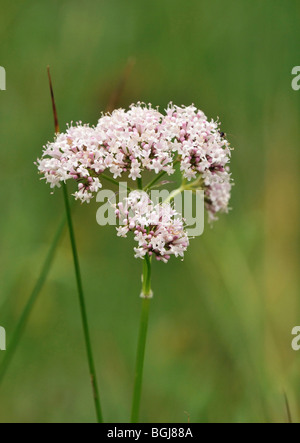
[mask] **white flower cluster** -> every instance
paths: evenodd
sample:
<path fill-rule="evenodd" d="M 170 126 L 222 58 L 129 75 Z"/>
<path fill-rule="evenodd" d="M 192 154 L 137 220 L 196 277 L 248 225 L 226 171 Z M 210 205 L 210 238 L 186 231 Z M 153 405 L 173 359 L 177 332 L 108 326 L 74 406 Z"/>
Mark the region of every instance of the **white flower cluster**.
<path fill-rule="evenodd" d="M 184 257 L 183 256 L 189 244 L 189 240 L 187 234 L 184 229 L 184 222 L 182 218 L 172 207 L 169 203 L 154 205 L 146 193 L 139 191 L 132 191 L 125 200 L 116 206 L 116 214 L 120 221 L 121 226 L 117 228 L 118 236 L 127 237 L 128 232 L 133 232 L 138 243 L 138 246 L 134 248 L 136 258 L 143 258 L 147 253 L 151 256 L 155 256 L 157 260 L 167 263 L 172 255 Z"/>
<path fill-rule="evenodd" d="M 170 104 L 164 115 L 150 106 L 139 104 L 132 105 L 128 111 L 122 109 L 116 110 L 110 115 L 103 115 L 99 120 L 97 126 L 92 128 L 87 125 L 70 126 L 65 133 L 58 135 L 53 143 L 48 143 L 44 150 L 42 159 L 38 160 L 38 168 L 51 187 L 60 186 L 61 182 L 72 179 L 78 183 L 78 189 L 74 195 L 83 202 L 88 202 L 101 187 L 101 174 L 105 171 L 110 172 L 115 179 L 127 173 L 130 179 L 137 180 L 145 170 L 153 171 L 157 174 L 163 171 L 169 175 L 174 173 L 175 162 L 179 161 L 183 177 L 189 181 L 201 178 L 201 186 L 205 192 L 206 205 L 211 220 L 216 219 L 216 212 L 227 212 L 232 184 L 228 165 L 230 160 L 230 145 L 219 128 L 219 123 L 208 120 L 204 113 L 193 106 L 181 107 Z"/>
<path fill-rule="evenodd" d="M 170 146 L 170 139 L 164 130 L 163 116 L 158 110 L 148 107 L 137 105 L 130 108 L 127 112 L 122 109 L 116 110 L 110 115 L 103 116 L 99 121 L 95 131 L 104 141 L 104 145 L 107 149 L 107 155 L 105 159 L 105 163 L 110 172 L 114 175 L 114 178 L 120 177 L 125 172 L 129 172 L 129 178 L 135 180 L 141 177 L 141 173 L 145 170 L 153 171 L 157 173 L 164 171 L 169 175 L 174 174 L 173 161 L 173 156 Z"/>
<path fill-rule="evenodd" d="M 61 182 L 65 182 L 70 179 L 78 181 L 78 190 L 75 194 L 76 199 L 89 202 L 93 195 L 93 193 L 97 193 L 102 186 L 100 182 L 99 177 L 106 168 L 105 165 L 106 149 L 102 146 L 102 141 L 97 136 L 95 130 L 87 125 L 78 124 L 77 126 L 70 126 L 65 133 L 61 133 L 56 136 L 56 140 L 52 143 L 48 143 L 44 150 L 42 159 L 38 161 L 38 168 L 52 188 L 61 186 Z"/>
<path fill-rule="evenodd" d="M 220 131 L 220 123 L 213 121 L 209 121 L 204 113 L 193 106 L 185 107 L 180 107 L 172 105 L 168 107 L 165 122 L 168 128 L 169 133 L 173 133 L 173 150 L 177 151 L 180 157 L 181 169 L 184 177 L 189 180 L 196 179 L 200 174 L 201 180 L 201 186 L 205 192 L 206 207 L 211 221 L 216 219 L 215 213 L 220 212 L 227 212 L 230 198 L 232 183 L 228 164 L 229 164 L 231 151 L 229 143 L 226 139 L 224 133 Z"/>

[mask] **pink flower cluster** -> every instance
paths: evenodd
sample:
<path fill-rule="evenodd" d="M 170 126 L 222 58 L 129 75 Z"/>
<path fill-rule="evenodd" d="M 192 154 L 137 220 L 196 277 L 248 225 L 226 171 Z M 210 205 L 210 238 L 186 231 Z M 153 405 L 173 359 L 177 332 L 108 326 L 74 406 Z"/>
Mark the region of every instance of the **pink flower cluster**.
<path fill-rule="evenodd" d="M 199 185 L 205 192 L 205 199 L 210 221 L 215 220 L 217 212 L 227 212 L 230 198 L 232 184 L 229 166 L 231 151 L 229 143 L 226 139 L 224 133 L 220 131 L 220 123 L 213 121 L 209 121 L 204 113 L 193 106 L 185 107 L 181 107 L 170 105 L 167 110 L 167 114 L 165 118 L 165 123 L 168 127 L 168 131 L 173 134 L 173 148 L 179 154 L 182 174 L 189 181 L 193 179 L 201 178 Z"/>
<path fill-rule="evenodd" d="M 189 244 L 189 240 L 187 234 L 184 229 L 184 222 L 180 215 L 175 211 L 169 203 L 154 205 L 146 193 L 139 191 L 132 191 L 125 201 L 116 205 L 116 214 L 120 221 L 121 226 L 117 228 L 118 236 L 127 237 L 128 232 L 133 232 L 138 243 L 138 246 L 134 248 L 136 258 L 143 258 L 147 253 L 151 256 L 155 256 L 157 260 L 167 263 L 172 255 L 184 257 L 183 256 Z"/>
<path fill-rule="evenodd" d="M 141 174 L 144 170 L 153 171 L 157 173 L 164 171 L 169 175 L 174 174 L 173 161 L 174 156 L 170 147 L 170 138 L 164 128 L 164 121 L 163 116 L 158 110 L 138 104 L 137 106 L 131 106 L 127 112 L 121 108 L 115 111 L 110 115 L 104 115 L 99 120 L 95 132 L 100 134 L 104 141 L 104 145 L 107 149 L 107 154 L 105 159 L 105 163 L 110 172 L 114 175 L 114 178 L 120 177 L 124 173 L 129 173 L 129 178 L 136 179 L 141 178 Z"/>
<path fill-rule="evenodd" d="M 66 132 L 57 136 L 54 142 L 48 143 L 44 150 L 42 158 L 38 160 L 38 168 L 51 187 L 60 186 L 60 183 L 72 179 L 77 182 L 78 188 L 74 195 L 83 202 L 88 202 L 101 187 L 101 174 L 105 171 L 111 173 L 115 179 L 127 174 L 133 180 L 139 179 L 144 171 L 163 172 L 169 175 L 174 173 L 175 162 L 179 161 L 183 177 L 189 181 L 200 179 L 199 187 L 204 189 L 206 205 L 211 220 L 216 219 L 216 212 L 227 212 L 232 183 L 228 165 L 230 160 L 230 145 L 219 128 L 219 123 L 208 120 L 204 113 L 193 106 L 181 107 L 170 104 L 164 115 L 150 106 L 139 104 L 132 105 L 128 111 L 122 109 L 116 110 L 110 115 L 103 115 L 95 128 L 80 124 L 68 127 Z"/>

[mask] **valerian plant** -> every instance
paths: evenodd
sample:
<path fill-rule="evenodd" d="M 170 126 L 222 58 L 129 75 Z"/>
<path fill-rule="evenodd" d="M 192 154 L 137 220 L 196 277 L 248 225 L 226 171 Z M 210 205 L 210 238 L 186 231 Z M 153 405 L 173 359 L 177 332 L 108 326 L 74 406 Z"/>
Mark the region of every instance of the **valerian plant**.
<path fill-rule="evenodd" d="M 178 165 L 182 176 L 182 185 L 170 195 L 186 191 L 203 191 L 209 222 L 216 220 L 219 213 L 228 212 L 232 183 L 229 166 L 231 154 L 231 147 L 218 121 L 209 120 L 204 113 L 193 105 L 187 107 L 174 105 L 170 103 L 164 113 L 149 105 L 138 103 L 127 110 L 121 109 L 101 116 L 96 126 L 79 123 L 75 125 L 71 124 L 64 133 L 57 134 L 54 141 L 47 144 L 44 148 L 42 158 L 37 161 L 38 170 L 42 177 L 52 188 L 60 187 L 69 181 L 75 182 L 77 187 L 73 197 L 83 203 L 89 203 L 107 181 L 117 184 L 127 177 L 135 182 L 136 186 L 125 200 L 115 206 L 115 212 L 120 222 L 117 231 L 118 236 L 125 237 L 132 232 L 136 241 L 135 256 L 144 262 L 141 297 L 143 301 L 137 356 L 135 380 L 131 418 L 132 422 L 138 422 L 142 385 L 142 380 L 150 301 L 153 295 L 151 284 L 151 262 L 153 258 L 166 264 L 172 256 L 183 258 L 190 240 L 187 234 L 183 217 L 174 209 L 171 198 L 164 202 L 156 204 L 150 199 L 150 191 L 164 175 L 172 177 Z M 143 186 L 145 175 L 149 175 L 149 170 L 154 176 L 152 181 Z"/>

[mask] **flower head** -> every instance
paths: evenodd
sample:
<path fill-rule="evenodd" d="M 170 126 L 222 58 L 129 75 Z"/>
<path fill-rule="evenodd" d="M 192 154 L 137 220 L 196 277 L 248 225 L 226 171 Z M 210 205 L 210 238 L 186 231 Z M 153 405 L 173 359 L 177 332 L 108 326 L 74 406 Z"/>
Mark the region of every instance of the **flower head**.
<path fill-rule="evenodd" d="M 189 240 L 187 234 L 184 229 L 184 222 L 182 218 L 172 207 L 169 203 L 154 205 L 146 193 L 138 191 L 134 191 L 126 198 L 124 203 L 119 203 L 116 210 L 116 214 L 120 220 L 120 226 L 117 230 L 119 236 L 126 237 L 129 232 L 133 232 L 138 245 L 134 249 L 136 258 L 143 258 L 147 253 L 151 256 L 155 256 L 157 260 L 167 263 L 171 255 L 184 257 L 183 256 L 189 244 Z"/>
<path fill-rule="evenodd" d="M 74 194 L 77 199 L 89 202 L 94 193 L 98 192 L 102 186 L 98 177 L 105 169 L 104 161 L 105 155 L 104 151 L 101 147 L 100 141 L 95 130 L 87 125 L 78 124 L 77 126 L 70 126 L 65 133 L 58 134 L 53 143 L 48 143 L 44 150 L 42 158 L 37 161 L 38 169 L 52 188 L 56 186 L 60 187 L 62 182 L 73 179 L 78 183 L 78 189 Z"/>
<path fill-rule="evenodd" d="M 132 105 L 128 111 L 121 109 L 116 110 L 110 115 L 105 115 L 101 117 L 95 130 L 105 141 L 105 146 L 107 150 L 107 158 L 106 165 L 115 178 L 119 177 L 125 172 L 129 172 L 129 178 L 135 179 L 141 178 L 141 174 L 144 170 L 159 172 L 164 171 L 169 175 L 174 173 L 173 162 L 173 157 L 169 140 L 165 136 L 163 128 L 164 116 L 157 110 L 139 103 L 136 105 Z"/>
<path fill-rule="evenodd" d="M 139 104 L 131 106 L 127 111 L 121 109 L 115 110 L 112 114 L 102 115 L 96 127 L 80 124 L 68 127 L 65 133 L 59 134 L 52 143 L 48 143 L 44 149 L 42 158 L 37 161 L 39 171 L 52 188 L 68 180 L 76 181 L 77 189 L 73 196 L 83 202 L 89 202 L 102 186 L 101 173 L 110 172 L 116 180 L 126 174 L 133 180 L 140 178 L 145 171 L 152 171 L 157 174 L 163 172 L 171 176 L 175 171 L 175 165 L 179 160 L 182 176 L 191 184 L 185 188 L 204 189 L 206 207 L 209 214 L 209 220 L 216 220 L 218 212 L 227 212 L 232 186 L 229 168 L 230 156 L 230 146 L 218 122 L 208 120 L 204 113 L 193 106 L 181 107 L 170 104 L 164 115 L 149 105 Z"/>
<path fill-rule="evenodd" d="M 229 143 L 226 139 L 224 133 L 220 131 L 220 124 L 212 120 L 210 122 L 205 114 L 194 106 L 180 107 L 170 104 L 167 110 L 167 114 L 165 118 L 166 125 L 173 134 L 174 149 L 178 152 L 180 158 L 181 170 L 185 178 L 190 182 L 193 178 L 205 192 L 206 207 L 209 213 L 209 221 L 216 220 L 216 212 L 227 212 L 231 189 L 231 177 L 228 165 L 230 161 L 231 152 Z"/>

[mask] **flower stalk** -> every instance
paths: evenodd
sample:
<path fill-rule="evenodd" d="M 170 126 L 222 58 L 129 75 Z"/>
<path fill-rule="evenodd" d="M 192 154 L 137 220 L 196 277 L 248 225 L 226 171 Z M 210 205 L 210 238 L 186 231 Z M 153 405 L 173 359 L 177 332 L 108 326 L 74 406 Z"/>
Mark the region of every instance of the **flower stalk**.
<path fill-rule="evenodd" d="M 161 179 L 165 176 L 166 172 L 167 171 L 163 171 L 161 172 L 152 179 L 154 180 L 151 181 L 145 186 L 144 191 L 146 191 L 146 192 L 152 189 L 157 183 Z M 178 158 L 174 163 L 174 168 L 179 162 Z"/>
<path fill-rule="evenodd" d="M 141 397 L 142 393 L 143 372 L 148 328 L 150 304 L 152 296 L 153 296 L 151 288 L 151 259 L 147 253 L 144 260 L 143 275 L 143 280 L 141 298 L 143 299 L 142 304 L 142 310 L 141 314 L 139 335 L 137 351 L 136 366 L 134 389 L 131 417 L 131 423 L 138 423 L 139 421 Z"/>
<path fill-rule="evenodd" d="M 102 413 L 100 403 L 100 399 L 98 386 L 95 367 L 91 343 L 89 329 L 88 320 L 84 296 L 80 267 L 74 231 L 69 200 L 67 188 L 66 184 L 63 184 L 63 191 L 66 211 L 71 244 L 73 256 L 76 279 L 78 291 L 80 308 L 85 342 L 87 355 L 94 400 L 96 414 L 98 423 L 103 423 Z"/>
<path fill-rule="evenodd" d="M 75 274 L 76 278 L 79 300 L 84 336 L 91 381 L 96 414 L 98 423 L 103 423 L 102 412 L 100 404 L 100 399 L 95 367 L 91 343 L 89 329 L 87 313 L 83 289 L 80 267 L 78 254 L 75 236 L 70 205 L 66 183 L 62 183 L 63 193 L 66 213 L 70 239 L 73 257 Z M 52 103 L 56 135 L 60 132 L 55 101 L 54 96 L 50 71 L 48 66 L 48 74 Z"/>

